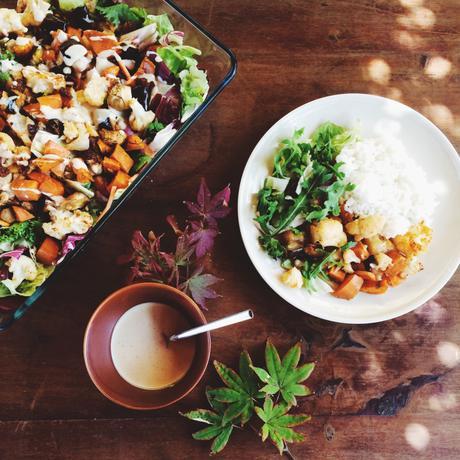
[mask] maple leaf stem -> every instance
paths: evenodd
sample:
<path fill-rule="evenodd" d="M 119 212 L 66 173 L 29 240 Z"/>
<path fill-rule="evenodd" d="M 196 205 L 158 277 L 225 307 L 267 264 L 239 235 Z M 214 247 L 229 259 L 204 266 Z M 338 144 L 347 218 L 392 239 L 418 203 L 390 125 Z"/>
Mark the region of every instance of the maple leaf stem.
<path fill-rule="evenodd" d="M 290 460 L 296 460 L 292 453 L 290 451 L 287 444 L 285 443 L 283 451 L 283 454 Z"/>

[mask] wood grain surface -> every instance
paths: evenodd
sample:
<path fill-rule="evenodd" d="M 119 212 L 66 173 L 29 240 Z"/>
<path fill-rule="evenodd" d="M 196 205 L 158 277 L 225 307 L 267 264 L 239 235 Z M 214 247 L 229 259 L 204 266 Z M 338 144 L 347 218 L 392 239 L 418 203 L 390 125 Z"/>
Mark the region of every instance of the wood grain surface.
<path fill-rule="evenodd" d="M 164 229 L 164 216 L 181 210 L 181 201 L 192 196 L 202 175 L 214 191 L 231 182 L 235 200 L 242 169 L 255 143 L 276 120 L 297 106 L 321 96 L 345 92 L 367 92 L 395 98 L 426 114 L 460 148 L 460 3 L 456 0 L 254 0 L 179 0 L 179 4 L 235 52 L 240 66 L 235 80 L 89 246 L 20 322 L 0 336 L 1 369 L 0 390 L 0 459 L 206 459 L 209 445 L 190 439 L 197 426 L 179 416 L 177 412 L 204 405 L 203 389 L 218 382 L 211 366 L 197 389 L 179 404 L 157 412 L 139 413 L 115 406 L 98 393 L 86 373 L 82 357 L 83 332 L 93 310 L 104 297 L 121 285 L 122 273 L 114 259 L 125 250 L 132 230 Z M 460 459 L 460 372 L 457 365 L 460 359 L 460 277 L 458 273 L 436 297 L 410 315 L 377 325 L 359 326 L 338 325 L 310 317 L 289 306 L 270 290 L 253 269 L 241 243 L 235 211 L 223 225 L 212 263 L 212 271 L 224 280 L 217 286 L 223 297 L 211 303 L 206 317 L 211 320 L 249 306 L 256 314 L 255 321 L 213 333 L 212 357 L 234 366 L 243 347 L 260 359 L 265 339 L 269 336 L 284 351 L 297 340 L 302 340 L 305 359 L 318 362 L 310 383 L 317 395 L 303 401 L 301 409 L 314 415 L 312 421 L 300 429 L 308 440 L 290 449 L 297 459 Z M 224 459 L 278 459 L 276 450 L 249 431 L 238 431 L 220 457 Z"/>

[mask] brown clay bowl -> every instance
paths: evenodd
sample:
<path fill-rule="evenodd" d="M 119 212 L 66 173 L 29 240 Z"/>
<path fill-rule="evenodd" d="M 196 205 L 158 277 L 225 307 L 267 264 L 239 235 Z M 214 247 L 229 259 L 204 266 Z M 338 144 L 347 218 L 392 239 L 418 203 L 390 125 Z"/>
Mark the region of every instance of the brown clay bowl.
<path fill-rule="evenodd" d="M 85 364 L 91 379 L 101 393 L 115 403 L 131 409 L 142 410 L 154 410 L 173 404 L 191 392 L 203 376 L 209 361 L 211 345 L 210 332 L 196 336 L 196 351 L 194 360 L 188 372 L 181 380 L 171 387 L 159 390 L 144 390 L 133 386 L 124 380 L 118 373 L 112 361 L 110 346 L 113 329 L 119 318 L 129 309 L 138 304 L 146 302 L 163 302 L 176 308 L 187 317 L 192 327 L 206 324 L 206 320 L 203 314 L 195 302 L 182 292 L 172 287 L 155 283 L 140 283 L 125 287 L 113 293 L 102 302 L 92 316 L 87 327 L 84 339 L 83 349 Z"/>

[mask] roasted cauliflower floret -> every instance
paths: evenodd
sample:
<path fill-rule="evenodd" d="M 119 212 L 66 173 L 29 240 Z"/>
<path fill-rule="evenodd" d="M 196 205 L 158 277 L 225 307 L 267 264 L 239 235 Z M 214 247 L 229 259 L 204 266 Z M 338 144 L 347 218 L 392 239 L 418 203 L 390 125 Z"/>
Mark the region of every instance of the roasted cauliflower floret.
<path fill-rule="evenodd" d="M 43 0 L 25 0 L 26 7 L 22 16 L 22 23 L 26 26 L 40 26 L 47 15 L 50 9 L 50 2 Z M 23 1 L 20 3 L 24 3 Z"/>
<path fill-rule="evenodd" d="M 89 198 L 84 194 L 80 192 L 74 192 L 63 200 L 64 201 L 60 204 L 60 208 L 67 210 L 72 211 L 83 208 L 89 201 Z"/>
<path fill-rule="evenodd" d="M 374 256 L 377 264 L 372 268 L 374 268 L 379 271 L 385 271 L 392 263 L 392 258 L 387 255 L 383 253 L 379 253 Z"/>
<path fill-rule="evenodd" d="M 373 215 L 371 216 L 361 217 L 349 223 L 345 226 L 347 233 L 354 236 L 355 240 L 358 241 L 365 238 L 369 238 L 379 234 L 382 230 L 385 223 L 385 217 L 378 215 Z"/>
<path fill-rule="evenodd" d="M 108 97 L 108 105 L 116 110 L 120 111 L 128 109 L 130 105 L 132 98 L 132 94 L 131 87 L 120 83 L 113 86 L 109 92 Z"/>
<path fill-rule="evenodd" d="M 109 145 L 123 144 L 127 137 L 127 134 L 122 130 L 113 130 L 101 129 L 99 132 L 101 139 L 106 143 L 111 144 Z"/>
<path fill-rule="evenodd" d="M 22 57 L 26 56 L 31 53 L 35 46 L 37 42 L 34 37 L 18 37 L 17 39 L 9 41 L 7 47 L 13 52 L 15 56 Z"/>
<path fill-rule="evenodd" d="M 66 147 L 70 150 L 81 151 L 85 151 L 89 149 L 90 145 L 90 137 L 88 132 L 84 123 L 74 123 L 75 128 L 78 132 L 77 137 L 67 144 L 66 143 Z M 76 134 L 73 131 L 74 128 L 72 128 L 72 135 Z M 64 130 L 64 136 L 67 138 L 66 132 Z M 69 136 L 70 134 L 68 131 L 67 133 Z"/>
<path fill-rule="evenodd" d="M 93 224 L 93 219 L 90 214 L 84 211 L 77 210 L 73 212 L 67 210 L 50 208 L 50 212 L 51 222 L 47 222 L 43 224 L 43 229 L 46 234 L 57 239 L 61 240 L 68 234 L 84 234 L 90 229 Z"/>
<path fill-rule="evenodd" d="M 394 245 L 391 241 L 380 235 L 375 235 L 364 240 L 364 241 L 368 248 L 369 253 L 372 255 L 376 255 L 376 254 L 388 252 L 389 250 L 394 249 Z"/>
<path fill-rule="evenodd" d="M 12 280 L 19 283 L 25 280 L 31 281 L 35 279 L 37 275 L 37 267 L 33 260 L 25 255 L 21 255 L 18 259 L 11 257 L 7 263 L 9 266 L 9 270 L 13 275 Z"/>
<path fill-rule="evenodd" d="M 107 79 L 105 77 L 101 77 L 97 71 L 93 70 L 87 81 L 86 86 L 84 91 L 84 95 L 87 102 L 92 106 L 97 107 L 101 107 L 104 103 L 107 96 L 109 84 Z"/>
<path fill-rule="evenodd" d="M 303 285 L 303 278 L 301 273 L 300 270 L 295 267 L 291 268 L 291 269 L 284 271 L 282 275 L 281 276 L 281 281 L 286 285 L 291 288 L 301 288 Z"/>
<path fill-rule="evenodd" d="M 155 115 L 153 111 L 145 111 L 141 104 L 135 99 L 131 99 L 130 106 L 132 112 L 129 118 L 129 122 L 132 129 L 136 131 L 144 131 L 151 122 L 155 119 Z"/>
<path fill-rule="evenodd" d="M 31 66 L 27 66 L 22 69 L 23 76 L 25 77 L 27 86 L 36 94 L 46 94 L 51 93 L 66 87 L 66 83 L 64 75 L 37 69 L 37 68 Z"/>
<path fill-rule="evenodd" d="M 11 33 L 15 33 L 20 34 L 27 32 L 27 27 L 24 26 L 22 22 L 22 14 L 18 13 L 13 9 L 7 8 L 0 8 L 0 36 L 7 36 Z"/>
<path fill-rule="evenodd" d="M 343 229 L 342 223 L 338 220 L 333 219 L 329 218 L 324 219 L 311 225 L 310 228 L 311 237 L 313 242 L 321 244 L 323 247 L 332 246 L 340 247 L 347 243 L 347 237 Z"/>
<path fill-rule="evenodd" d="M 411 226 L 409 230 L 406 234 L 397 236 L 393 238 L 393 242 L 397 249 L 407 256 L 409 257 L 417 255 L 426 251 L 432 239 L 432 230 L 424 222 L 420 222 L 419 224 Z"/>

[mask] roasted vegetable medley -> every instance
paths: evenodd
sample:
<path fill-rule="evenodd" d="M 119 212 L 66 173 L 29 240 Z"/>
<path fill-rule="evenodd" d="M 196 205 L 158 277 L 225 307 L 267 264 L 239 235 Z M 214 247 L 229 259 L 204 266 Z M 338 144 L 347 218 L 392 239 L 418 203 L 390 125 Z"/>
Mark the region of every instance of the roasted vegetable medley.
<path fill-rule="evenodd" d="M 88 1 L 82 0 L 19 0 L 16 10 L 0 7 L 0 297 L 14 295 L 29 296 L 47 278 L 54 268 L 76 245 L 180 127 L 204 100 L 209 89 L 206 72 L 199 68 L 195 57 L 201 54 L 200 50 L 184 45 L 184 33 L 175 30 L 166 14 L 152 15 L 145 10 L 109 0 Z"/>
<path fill-rule="evenodd" d="M 342 169 L 343 163 L 337 161 L 337 157 L 345 145 L 354 141 L 354 135 L 343 127 L 327 122 L 320 126 L 308 139 L 304 138 L 302 129 L 295 132 L 292 138 L 283 140 L 275 156 L 272 176 L 266 178 L 263 188 L 259 191 L 256 218 L 261 234 L 259 240 L 262 247 L 273 258 L 279 260 L 284 270 L 280 281 L 292 288 L 306 288 L 312 292 L 329 292 L 336 297 L 349 300 L 356 296 L 360 291 L 372 294 L 382 294 L 391 286 L 396 286 L 409 275 L 422 269 L 418 256 L 425 251 L 431 240 L 431 230 L 423 221 L 411 226 L 406 233 L 389 238 L 382 235 L 387 216 L 371 214 L 356 215 L 347 208 L 347 199 L 352 195 L 356 185 L 348 182 Z"/>

